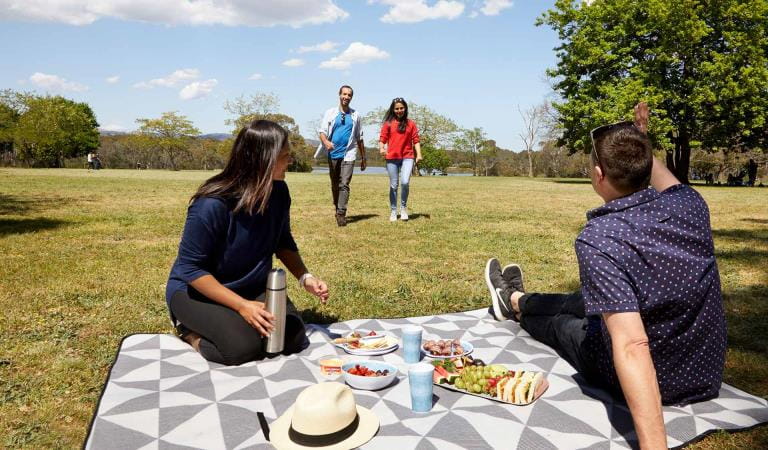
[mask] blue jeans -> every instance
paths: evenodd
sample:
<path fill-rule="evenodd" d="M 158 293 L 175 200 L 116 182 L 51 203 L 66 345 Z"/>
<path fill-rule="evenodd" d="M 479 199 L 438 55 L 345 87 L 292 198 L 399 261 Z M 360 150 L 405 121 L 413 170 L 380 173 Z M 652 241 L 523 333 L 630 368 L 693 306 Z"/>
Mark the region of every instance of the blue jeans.
<path fill-rule="evenodd" d="M 401 196 L 401 208 L 406 208 L 409 192 L 409 182 L 415 159 L 409 158 L 407 159 L 386 159 L 386 167 L 390 181 L 389 198 L 391 210 L 395 210 L 397 206 L 398 171 L 400 176 Z"/>

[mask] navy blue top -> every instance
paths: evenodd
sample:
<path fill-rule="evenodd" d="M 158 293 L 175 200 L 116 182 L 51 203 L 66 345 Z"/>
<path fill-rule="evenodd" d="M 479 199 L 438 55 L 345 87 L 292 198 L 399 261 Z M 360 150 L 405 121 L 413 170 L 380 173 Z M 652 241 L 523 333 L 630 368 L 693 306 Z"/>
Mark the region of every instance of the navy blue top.
<path fill-rule="evenodd" d="M 722 380 L 726 346 L 726 330 L 719 275 L 715 258 L 708 207 L 702 197 L 690 187 L 680 184 L 659 193 L 649 188 L 607 203 L 587 213 L 588 221 L 575 243 L 586 314 L 590 316 L 587 343 L 596 357 L 600 376 L 616 389 L 619 385 L 613 363 L 610 337 L 600 314 L 608 312 L 639 312 L 647 334 L 663 404 L 684 404 L 717 396 Z"/>
<path fill-rule="evenodd" d="M 267 276 L 272 267 L 272 256 L 280 249 L 299 251 L 291 234 L 289 213 L 291 201 L 287 185 L 284 181 L 274 181 L 272 191 L 264 214 L 232 213 L 237 201 L 206 197 L 196 199 L 189 207 L 177 258 L 171 270 L 166 289 L 166 302 L 179 290 L 189 290 L 191 297 L 198 293 L 187 284 L 204 275 L 210 274 L 225 286 L 245 298 L 253 299 L 265 291 Z"/>

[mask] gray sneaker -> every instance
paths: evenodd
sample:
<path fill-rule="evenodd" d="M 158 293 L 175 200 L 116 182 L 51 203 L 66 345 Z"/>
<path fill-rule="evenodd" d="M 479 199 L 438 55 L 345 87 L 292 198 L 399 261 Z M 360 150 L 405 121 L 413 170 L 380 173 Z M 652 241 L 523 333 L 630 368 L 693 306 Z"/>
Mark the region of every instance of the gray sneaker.
<path fill-rule="evenodd" d="M 514 291 L 525 292 L 523 280 L 523 273 L 521 267 L 517 264 L 509 264 L 502 269 L 502 276 L 504 280 Z"/>
<path fill-rule="evenodd" d="M 488 260 L 485 269 L 485 278 L 491 297 L 492 304 L 490 310 L 494 318 L 499 321 L 514 317 L 514 312 L 509 302 L 509 295 L 504 295 L 511 290 L 502 275 L 499 262 L 495 257 Z"/>

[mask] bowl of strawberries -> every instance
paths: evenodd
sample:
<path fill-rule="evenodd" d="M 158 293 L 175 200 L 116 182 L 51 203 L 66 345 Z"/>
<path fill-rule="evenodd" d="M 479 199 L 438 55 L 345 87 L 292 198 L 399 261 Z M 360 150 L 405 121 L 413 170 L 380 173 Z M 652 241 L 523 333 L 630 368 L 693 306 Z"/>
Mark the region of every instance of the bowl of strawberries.
<path fill-rule="evenodd" d="M 349 361 L 342 366 L 342 373 L 347 384 L 356 389 L 367 390 L 376 390 L 384 388 L 390 385 L 396 377 L 398 371 L 395 366 L 383 362 L 370 360 Z"/>

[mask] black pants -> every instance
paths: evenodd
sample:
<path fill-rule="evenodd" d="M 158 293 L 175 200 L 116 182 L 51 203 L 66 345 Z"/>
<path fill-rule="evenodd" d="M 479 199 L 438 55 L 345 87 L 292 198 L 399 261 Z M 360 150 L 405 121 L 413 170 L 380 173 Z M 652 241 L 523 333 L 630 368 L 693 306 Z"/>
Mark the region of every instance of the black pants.
<path fill-rule="evenodd" d="M 550 346 L 588 380 L 595 383 L 600 383 L 595 359 L 586 348 L 587 326 L 589 319 L 585 316 L 584 301 L 580 291 L 569 294 L 542 294 L 538 293 L 526 294 L 518 300 L 521 314 L 520 323 L 522 327 L 537 340 Z"/>
<path fill-rule="evenodd" d="M 170 306 L 172 315 L 187 329 L 201 335 L 200 353 L 207 360 L 227 365 L 236 365 L 255 360 L 263 359 L 266 355 L 266 339 L 234 310 L 207 299 L 191 298 L 187 291 L 178 291 L 171 297 Z M 288 300 L 286 322 L 284 354 L 298 353 L 308 346 L 305 327 L 294 305 Z"/>

